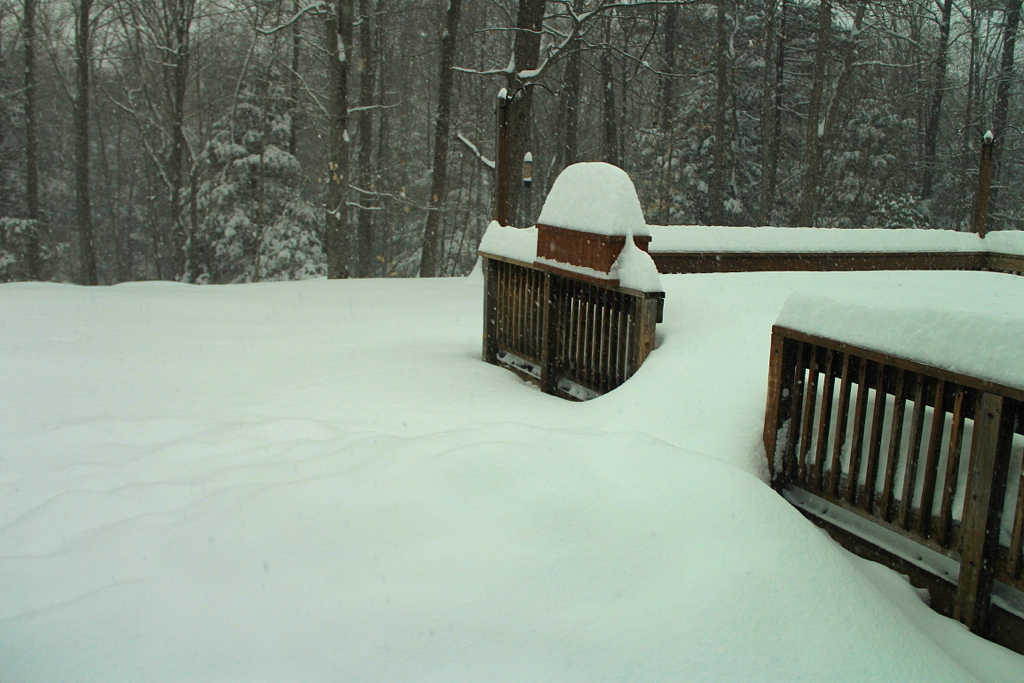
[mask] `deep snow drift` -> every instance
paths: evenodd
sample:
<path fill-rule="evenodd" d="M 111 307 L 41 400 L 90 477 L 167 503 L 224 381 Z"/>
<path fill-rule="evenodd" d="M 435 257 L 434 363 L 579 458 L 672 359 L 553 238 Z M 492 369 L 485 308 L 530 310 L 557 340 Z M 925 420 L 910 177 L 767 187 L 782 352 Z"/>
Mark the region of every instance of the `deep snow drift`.
<path fill-rule="evenodd" d="M 893 681 L 1020 681 L 1024 658 L 973 636 L 930 610 L 898 575 L 846 554 L 762 483 L 764 464 L 760 447 L 770 328 L 788 295 L 799 290 L 871 304 L 945 306 L 1024 319 L 1024 278 L 993 274 L 951 273 L 817 273 L 662 276 L 668 294 L 659 347 L 632 381 L 607 396 L 579 405 L 544 396 L 510 373 L 480 361 L 481 283 L 476 280 L 307 282 L 215 287 L 151 283 L 92 289 L 42 284 L 0 285 L 0 680 L 5 682 L 88 681 Z"/>

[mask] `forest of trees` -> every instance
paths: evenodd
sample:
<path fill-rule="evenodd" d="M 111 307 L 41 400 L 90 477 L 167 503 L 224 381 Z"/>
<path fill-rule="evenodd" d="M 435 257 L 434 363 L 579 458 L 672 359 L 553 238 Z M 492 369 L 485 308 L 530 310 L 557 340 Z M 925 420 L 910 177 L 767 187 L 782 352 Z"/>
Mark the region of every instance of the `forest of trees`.
<path fill-rule="evenodd" d="M 985 130 L 997 131 L 989 229 L 1024 228 L 1024 139 L 1015 50 L 1022 0 L 720 0 L 716 3 L 660 0 L 0 0 L 0 281 L 39 279 L 94 284 L 150 279 L 227 283 L 317 277 L 397 277 L 465 274 L 473 265 L 478 241 L 492 214 L 498 92 L 507 89 L 513 174 L 527 151 L 534 160 L 532 187 L 511 182 L 511 223 L 531 225 L 553 179 L 570 162 L 602 160 L 619 165 L 632 175 L 650 224 L 800 225 L 828 227 L 969 229 L 978 181 L 978 156 Z"/>

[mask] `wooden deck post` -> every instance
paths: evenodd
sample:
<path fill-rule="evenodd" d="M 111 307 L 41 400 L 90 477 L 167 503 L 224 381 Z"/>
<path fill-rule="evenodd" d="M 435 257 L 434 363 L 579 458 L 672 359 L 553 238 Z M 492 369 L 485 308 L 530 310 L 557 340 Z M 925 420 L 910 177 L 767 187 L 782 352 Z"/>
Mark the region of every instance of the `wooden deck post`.
<path fill-rule="evenodd" d="M 557 359 L 557 336 L 562 310 L 561 303 L 557 293 L 558 285 L 555 276 L 547 272 L 543 272 L 542 301 L 543 302 L 541 348 L 541 391 L 550 394 L 556 394 L 558 376 Z"/>
<path fill-rule="evenodd" d="M 492 364 L 498 364 L 497 354 L 498 350 L 497 337 L 497 307 L 498 303 L 497 288 L 497 263 L 491 259 L 481 256 L 482 266 L 485 282 L 483 300 L 483 317 L 484 321 L 483 342 L 483 360 Z"/>
<path fill-rule="evenodd" d="M 984 633 L 986 629 L 996 558 L 1015 416 L 1015 411 L 1002 396 L 984 392 L 976 407 L 965 503 L 961 529 L 961 562 L 954 617 L 976 633 Z"/>
<path fill-rule="evenodd" d="M 788 454 L 780 452 L 779 433 L 788 421 L 793 429 L 792 421 L 794 397 L 792 391 L 782 386 L 784 378 L 791 379 L 796 369 L 798 344 L 792 343 L 787 344 L 785 338 L 772 330 L 767 396 L 767 409 L 763 437 L 763 441 L 773 486 L 780 489 L 785 483 L 786 473 L 783 460 Z M 780 450 L 785 451 L 785 443 Z"/>
<path fill-rule="evenodd" d="M 653 349 L 655 344 L 656 323 L 658 316 L 659 300 L 655 298 L 637 299 L 637 309 L 636 344 L 637 364 L 635 368 L 639 368 Z"/>

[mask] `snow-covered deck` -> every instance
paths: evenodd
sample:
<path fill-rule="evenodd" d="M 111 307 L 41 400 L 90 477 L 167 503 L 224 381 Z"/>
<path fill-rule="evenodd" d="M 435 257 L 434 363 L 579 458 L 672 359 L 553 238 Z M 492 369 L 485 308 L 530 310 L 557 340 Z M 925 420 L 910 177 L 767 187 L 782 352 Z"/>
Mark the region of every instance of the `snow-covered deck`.
<path fill-rule="evenodd" d="M 630 382 L 593 402 L 572 403 L 542 394 L 512 374 L 480 361 L 480 280 L 319 281 L 214 287 L 150 283 L 91 289 L 51 284 L 0 285 L 0 482 L 0 681 L 440 680 L 965 681 L 1020 681 L 1024 658 L 978 638 L 930 610 L 898 575 L 844 553 L 767 486 L 762 439 L 770 328 L 790 293 L 804 291 L 876 305 L 917 304 L 1024 319 L 1024 278 L 973 272 L 761 273 L 662 276 L 668 297 L 657 349 Z"/>

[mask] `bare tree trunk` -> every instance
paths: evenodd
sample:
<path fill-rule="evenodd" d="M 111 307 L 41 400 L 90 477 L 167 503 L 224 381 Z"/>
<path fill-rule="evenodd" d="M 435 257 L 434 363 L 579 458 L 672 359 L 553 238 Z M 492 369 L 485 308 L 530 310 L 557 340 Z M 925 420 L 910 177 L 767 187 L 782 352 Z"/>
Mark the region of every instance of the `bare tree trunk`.
<path fill-rule="evenodd" d="M 562 169 L 576 162 L 578 158 L 578 136 L 581 70 L 581 41 L 574 37 L 567 45 L 568 52 L 563 79 L 560 106 L 562 141 L 559 157 L 554 169 L 556 175 Z M 574 0 L 573 11 L 578 14 L 584 9 L 584 0 Z"/>
<path fill-rule="evenodd" d="M 1006 126 L 1009 106 L 1009 98 L 1013 75 L 1016 35 L 1020 20 L 1022 0 L 1008 0 L 1005 12 L 1001 63 L 996 92 L 996 98 L 993 113 L 993 130 L 998 136 Z M 1000 207 L 999 203 L 1002 147 L 1001 141 L 997 139 L 993 149 L 993 157 L 992 164 L 994 181 L 990 193 L 989 225 L 994 226 Z"/>
<path fill-rule="evenodd" d="M 516 94 L 511 104 L 509 156 L 512 164 L 518 167 L 529 147 L 531 136 L 533 88 L 523 89 L 517 74 L 535 69 L 538 64 L 541 39 L 541 32 L 545 8 L 545 0 L 519 0 L 517 19 L 517 29 L 513 48 L 514 62 L 514 72 L 509 75 L 507 86 L 510 94 Z M 524 217 L 520 216 L 519 208 L 522 183 L 513 181 L 509 186 L 509 216 L 513 224 L 521 223 Z M 512 177 L 518 179 L 518 171 Z"/>
<path fill-rule="evenodd" d="M 35 222 L 30 232 L 26 257 L 30 277 L 35 280 L 42 280 L 42 264 L 40 238 L 40 217 L 38 162 L 38 128 L 36 116 L 35 28 L 35 16 L 36 0 L 24 0 L 23 39 L 25 66 L 25 88 L 24 111 L 25 118 L 26 194 L 28 218 Z"/>
<path fill-rule="evenodd" d="M 678 5 L 670 5 L 666 10 L 664 31 L 665 35 L 663 73 L 661 77 L 660 106 L 658 113 L 663 149 L 665 150 L 663 190 L 660 206 L 660 223 L 670 224 L 670 208 L 672 204 L 672 157 L 674 149 L 673 140 L 675 117 L 675 102 L 676 98 L 675 83 L 676 61 L 678 42 Z"/>
<path fill-rule="evenodd" d="M 359 140 L 358 171 L 361 185 L 370 190 L 375 189 L 374 172 L 372 165 L 372 151 L 373 113 L 375 82 L 377 62 L 374 52 L 373 23 L 373 8 L 371 0 L 360 0 L 360 109 L 358 132 Z M 372 277 L 373 267 L 373 210 L 376 200 L 369 196 L 362 196 L 359 202 L 357 232 L 358 277 Z"/>
<path fill-rule="evenodd" d="M 806 124 L 805 168 L 797 222 L 798 226 L 812 226 L 816 218 L 817 185 L 821 156 L 819 152 L 823 130 L 820 114 L 825 75 L 825 65 L 830 40 L 832 17 L 830 0 L 820 0 L 819 17 L 819 26 L 810 99 Z"/>
<path fill-rule="evenodd" d="M 782 102 L 786 40 L 786 18 L 787 0 L 773 0 L 771 6 L 765 57 L 765 79 L 761 125 L 762 143 L 761 178 L 759 200 L 758 223 L 762 225 L 768 225 L 771 219 L 771 213 L 774 202 L 778 167 L 778 157 L 781 138 L 782 110 Z"/>
<path fill-rule="evenodd" d="M 175 273 L 185 282 L 191 279 L 191 252 L 194 248 L 191 237 L 192 230 L 185 216 L 185 202 L 183 190 L 186 186 L 187 174 L 185 169 L 187 148 L 185 133 L 185 100 L 187 89 L 190 55 L 190 31 L 195 9 L 194 0 L 172 0 L 169 10 L 169 25 L 168 36 L 171 40 L 170 49 L 165 57 L 166 82 L 170 85 L 170 96 L 172 136 L 172 144 L 168 166 L 172 195 L 170 203 L 173 212 L 172 223 L 176 232 L 171 241 L 174 249 L 172 264 Z"/>
<path fill-rule="evenodd" d="M 932 196 L 934 182 L 936 149 L 944 92 L 946 85 L 946 74 L 948 59 L 948 42 L 951 18 L 952 0 L 944 0 L 941 12 L 939 40 L 936 51 L 934 82 L 925 133 L 921 197 L 926 200 Z"/>
<path fill-rule="evenodd" d="M 79 231 L 80 279 L 83 285 L 98 285 L 98 276 L 92 223 L 89 162 L 90 140 L 89 131 L 90 51 L 90 36 L 92 0 L 79 0 L 76 9 L 76 38 L 75 42 L 76 90 L 73 115 L 74 123 L 76 159 L 76 217 Z"/>
<path fill-rule="evenodd" d="M 457 34 L 461 9 L 461 0 L 449 0 L 445 31 L 442 37 L 439 70 L 438 107 L 434 133 L 434 151 L 430 199 L 428 205 L 420 268 L 420 277 L 435 277 L 439 275 L 439 258 L 440 246 L 439 233 L 444 203 L 447 191 L 447 162 L 451 123 L 451 107 L 453 84 L 453 68 Z"/>
<path fill-rule="evenodd" d="M 974 111 L 978 79 L 978 36 L 975 1 L 971 0 L 968 20 L 971 34 L 968 70 L 968 81 L 962 133 L 962 141 L 960 175 L 961 180 L 960 197 L 960 208 L 956 217 L 956 229 L 967 228 L 972 202 L 975 183 L 973 185 L 970 179 L 969 168 L 971 164 L 971 139 L 975 132 L 970 129 L 974 122 Z"/>
<path fill-rule="evenodd" d="M 347 192 L 350 181 L 349 138 L 347 130 L 348 118 L 348 87 L 349 61 L 352 51 L 352 0 L 335 0 L 330 6 L 326 23 L 326 47 L 330 76 L 329 107 L 329 124 L 330 148 L 328 166 L 328 185 L 326 215 L 326 238 L 328 278 L 348 278 L 350 273 L 351 237 L 348 222 Z"/>
<path fill-rule="evenodd" d="M 709 195 L 709 224 L 720 225 L 722 221 L 724 187 L 726 107 L 729 95 L 728 72 L 728 37 L 726 27 L 726 0 L 718 0 L 716 22 L 716 75 L 717 85 L 714 118 L 714 135 L 712 180 Z"/>
<path fill-rule="evenodd" d="M 297 151 L 297 120 L 299 112 L 299 75 L 301 44 L 300 22 L 297 20 L 292 23 L 292 44 L 291 69 L 288 80 L 289 84 L 289 101 L 291 124 L 289 134 L 288 153 L 295 157 Z M 300 11 L 299 0 L 293 0 L 292 9 L 294 15 L 298 15 Z"/>
<path fill-rule="evenodd" d="M 618 132 L 615 105 L 615 98 L 613 72 L 609 46 L 602 50 L 600 56 L 600 79 L 602 94 L 602 159 L 606 162 L 616 166 L 620 165 L 618 150 Z M 611 20 L 609 16 L 605 23 L 605 43 L 611 43 Z"/>

